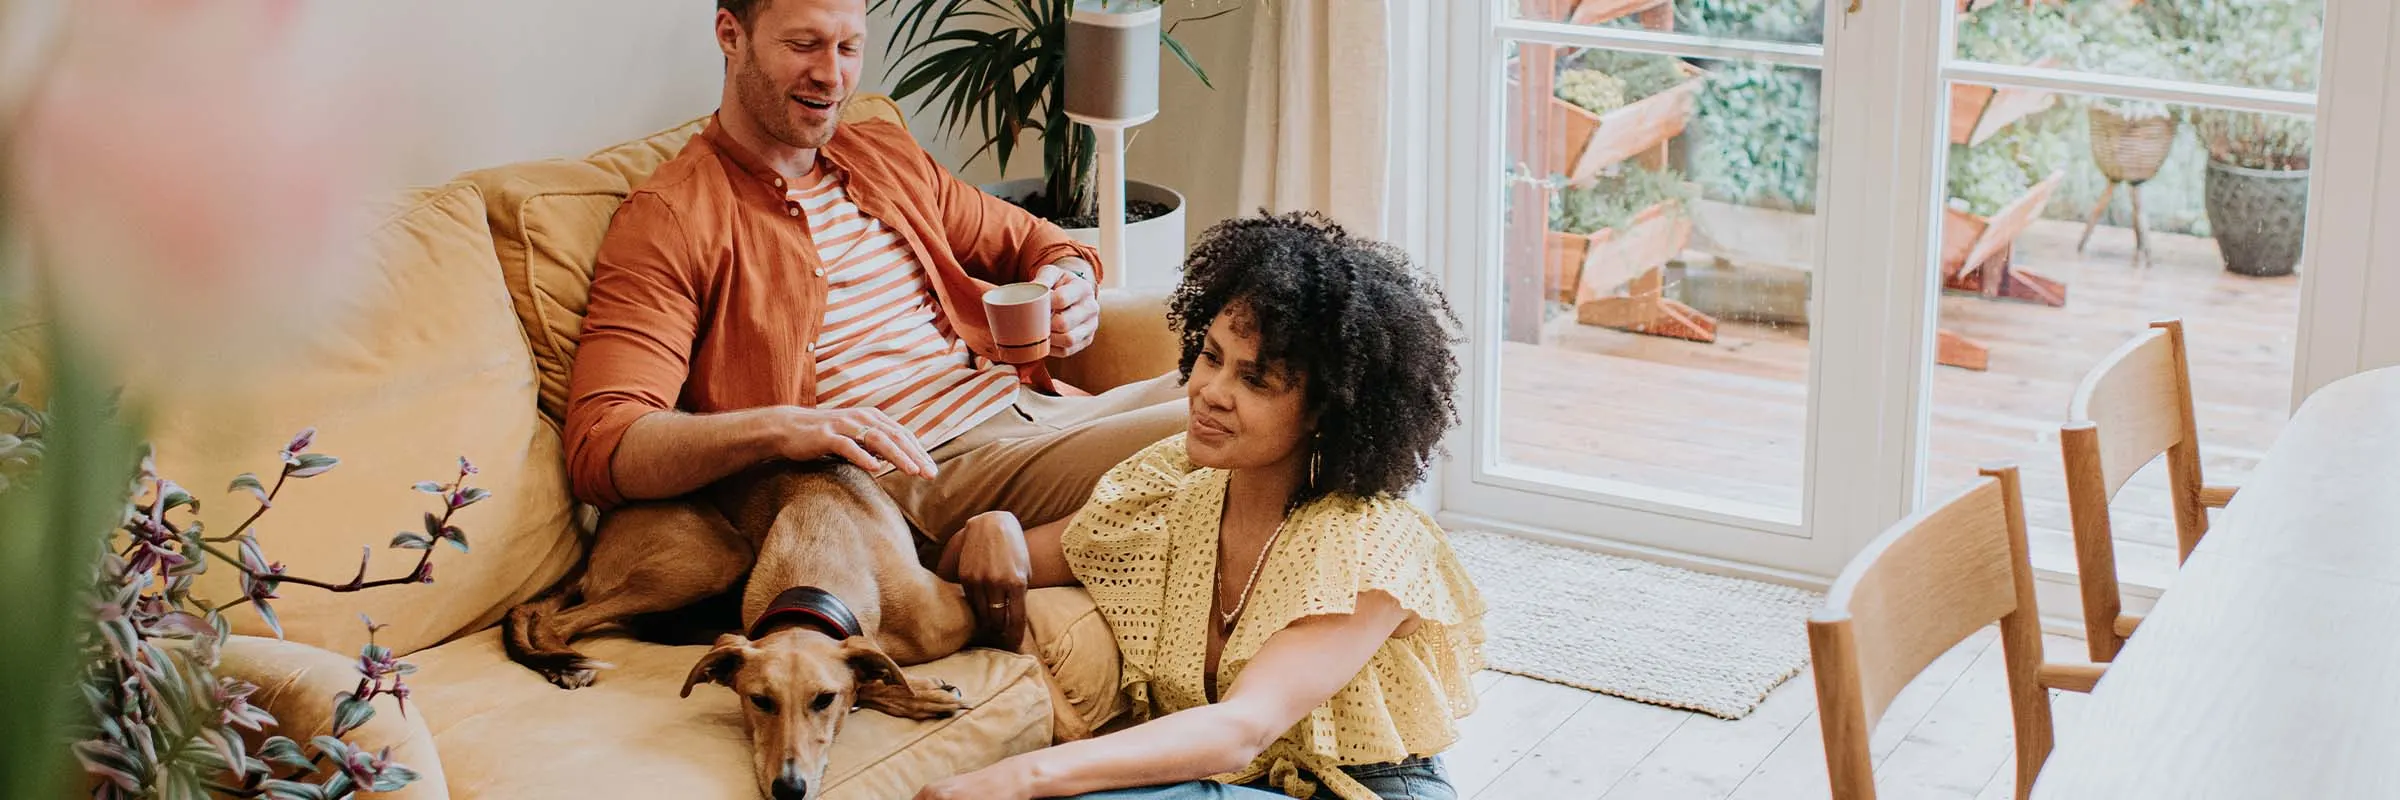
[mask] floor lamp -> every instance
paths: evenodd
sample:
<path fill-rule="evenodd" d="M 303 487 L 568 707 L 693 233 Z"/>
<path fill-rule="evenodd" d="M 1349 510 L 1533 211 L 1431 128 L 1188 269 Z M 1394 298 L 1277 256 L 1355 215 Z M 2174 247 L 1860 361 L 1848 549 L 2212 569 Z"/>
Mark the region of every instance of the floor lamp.
<path fill-rule="evenodd" d="M 1100 246 L 1105 286 L 1122 286 L 1132 265 L 1125 263 L 1126 193 L 1124 161 L 1125 129 L 1154 119 L 1158 109 L 1161 7 L 1155 0 L 1077 0 L 1069 19 L 1066 38 L 1065 103 L 1067 117 L 1095 130 L 1097 145 Z"/>

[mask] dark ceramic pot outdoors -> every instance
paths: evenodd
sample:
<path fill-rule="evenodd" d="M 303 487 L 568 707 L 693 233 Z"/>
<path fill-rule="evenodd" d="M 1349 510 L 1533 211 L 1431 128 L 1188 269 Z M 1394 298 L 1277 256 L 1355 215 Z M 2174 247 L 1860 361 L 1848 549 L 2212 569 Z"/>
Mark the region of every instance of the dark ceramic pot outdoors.
<path fill-rule="evenodd" d="M 2255 170 L 2209 161 L 2205 182 L 2205 206 L 2210 225 L 2228 270 L 2241 275 L 2269 277 L 2293 274 L 2299 262 L 2304 241 L 2310 173 L 2306 170 L 2292 171 Z"/>

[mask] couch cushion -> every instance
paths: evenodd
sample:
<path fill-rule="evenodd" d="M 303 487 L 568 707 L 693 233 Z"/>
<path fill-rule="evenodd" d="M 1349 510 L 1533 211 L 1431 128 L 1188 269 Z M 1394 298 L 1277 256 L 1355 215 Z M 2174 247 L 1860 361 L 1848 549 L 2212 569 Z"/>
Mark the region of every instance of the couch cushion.
<path fill-rule="evenodd" d="M 571 360 L 587 300 L 594 258 L 612 214 L 628 194 L 627 182 L 617 173 L 590 162 L 557 160 L 518 164 L 468 173 L 462 178 L 478 186 L 487 196 L 489 228 L 517 321 L 528 339 L 539 381 L 539 409 L 555 425 L 563 424 Z"/>
<path fill-rule="evenodd" d="M 627 186 L 639 187 L 663 164 L 681 152 L 688 140 L 705 128 L 712 116 L 703 116 L 656 133 L 595 152 L 586 157 L 584 161 L 618 176 Z"/>
<path fill-rule="evenodd" d="M 495 248 L 518 320 L 528 337 L 540 381 L 540 408 L 555 424 L 563 423 L 570 366 L 586 305 L 596 253 L 614 212 L 630 192 L 683 147 L 707 122 L 706 117 L 575 160 L 558 159 L 520 163 L 475 171 L 461 177 L 484 191 Z"/>
<path fill-rule="evenodd" d="M 561 691 L 505 657 L 496 631 L 489 631 L 419 654 L 410 684 L 427 714 L 453 797 L 513 799 L 643 797 L 749 800 L 759 797 L 748 738 L 734 694 L 716 686 L 695 687 L 689 699 L 677 696 L 684 677 L 707 647 L 654 645 L 616 636 L 581 640 L 577 648 L 611 665 L 591 687 Z M 1030 657 L 977 648 L 909 669 L 910 675 L 939 677 L 961 688 L 972 709 L 950 719 L 916 722 L 869 711 L 854 711 L 838 737 L 827 774 L 824 800 L 907 800 L 926 783 L 1049 743 L 1049 696 Z"/>
<path fill-rule="evenodd" d="M 287 583 L 275 605 L 290 638 L 351 655 L 366 638 L 360 612 L 388 626 L 376 639 L 403 654 L 490 624 L 503 610 L 558 579 L 578 555 L 558 437 L 535 413 L 533 367 L 494 260 L 481 196 L 472 185 L 457 183 L 412 192 L 366 237 L 366 264 L 331 325 L 300 333 L 288 356 L 251 374 L 246 384 L 199 393 L 164 393 L 153 420 L 158 467 L 204 500 L 201 518 L 213 535 L 231 532 L 255 507 L 254 500 L 222 489 L 239 472 L 257 472 L 271 484 L 280 465 L 274 456 L 300 428 L 318 427 L 314 450 L 342 458 L 338 469 L 289 484 L 260 523 L 259 534 L 269 558 L 287 562 L 293 574 L 338 582 L 357 572 L 362 548 L 375 552 L 370 578 L 406 576 L 418 553 L 384 549 L 395 531 L 419 529 L 422 514 L 439 507 L 435 497 L 409 489 L 418 480 L 451 480 L 463 455 L 480 467 L 475 483 L 493 492 L 489 501 L 460 511 L 454 522 L 467 532 L 472 553 L 443 548 L 434 555 L 435 584 L 394 586 L 340 595 Z M 233 571 L 219 567 L 204 574 L 200 594 L 219 601 L 238 596 Z M 241 634 L 270 635 L 257 615 L 244 608 L 228 615 Z"/>

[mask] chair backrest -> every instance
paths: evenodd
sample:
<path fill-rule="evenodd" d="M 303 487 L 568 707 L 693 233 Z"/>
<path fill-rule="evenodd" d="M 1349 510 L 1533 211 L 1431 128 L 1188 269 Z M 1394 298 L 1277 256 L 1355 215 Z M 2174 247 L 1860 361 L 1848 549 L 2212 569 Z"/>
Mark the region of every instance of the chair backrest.
<path fill-rule="evenodd" d="M 2109 504 L 2131 477 L 2164 454 L 2167 459 L 2170 498 L 2176 519 L 2179 561 L 2189 555 L 2207 529 L 2208 521 L 2202 502 L 2202 477 L 2184 336 L 2180 320 L 2160 320 L 2112 352 L 2084 377 L 2071 401 L 2066 424 L 2061 429 L 2061 447 L 2089 641 L 2095 661 L 2111 658 L 2123 641 L 2116 624 L 2120 606 Z"/>
<path fill-rule="evenodd" d="M 2037 680 L 2043 656 L 2018 475 L 2014 465 L 1984 468 L 1984 479 L 1951 500 L 1896 525 L 1872 541 L 1842 572 L 1808 626 L 1829 774 L 1836 800 L 1870 800 L 1875 797 L 1870 741 L 1872 729 L 1894 696 L 1933 660 L 1985 625 L 1999 622 L 2015 723 L 2019 795 L 2022 799 L 2052 747 L 2049 697 Z"/>

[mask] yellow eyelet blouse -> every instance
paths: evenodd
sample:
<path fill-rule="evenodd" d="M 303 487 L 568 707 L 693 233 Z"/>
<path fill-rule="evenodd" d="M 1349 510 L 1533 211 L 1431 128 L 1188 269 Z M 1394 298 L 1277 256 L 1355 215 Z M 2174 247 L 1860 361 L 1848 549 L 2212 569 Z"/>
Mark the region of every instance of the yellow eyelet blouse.
<path fill-rule="evenodd" d="M 1351 613 L 1360 592 L 1384 591 L 1421 620 L 1411 635 L 1387 640 L 1349 683 L 1292 727 L 1244 770 L 1214 777 L 1226 783 L 1247 783 L 1263 776 L 1292 797 L 1309 797 L 1316 789 L 1298 774 L 1303 769 L 1344 800 L 1378 800 L 1337 767 L 1391 762 L 1441 752 L 1457 738 L 1453 722 L 1475 708 L 1471 677 L 1481 666 L 1483 601 L 1432 519 L 1404 500 L 1328 497 L 1293 512 L 1261 569 L 1244 613 L 1222 648 L 1216 695 L 1227 694 L 1243 668 L 1270 636 L 1301 617 Z M 1144 450 L 1108 472 L 1062 539 L 1066 559 L 1112 628 L 1121 650 L 1124 690 L 1136 721 L 1203 705 L 1207 642 L 1215 581 L 1217 538 L 1229 472 L 1192 465 L 1180 433 Z"/>

